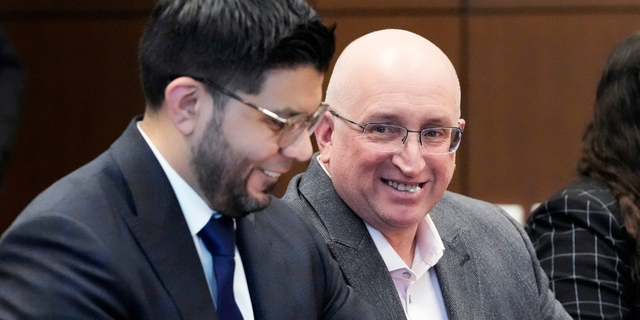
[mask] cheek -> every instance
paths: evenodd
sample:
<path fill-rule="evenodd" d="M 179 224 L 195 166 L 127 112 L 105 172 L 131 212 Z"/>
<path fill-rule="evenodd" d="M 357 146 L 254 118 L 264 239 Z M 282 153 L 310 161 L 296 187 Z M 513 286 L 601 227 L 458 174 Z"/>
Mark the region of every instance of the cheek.
<path fill-rule="evenodd" d="M 260 161 L 269 158 L 278 153 L 280 149 L 277 144 L 277 140 L 271 135 L 266 134 L 257 128 L 259 126 L 254 124 L 249 126 L 225 126 L 224 129 L 225 135 L 234 154 L 245 158 L 251 161 Z"/>
<path fill-rule="evenodd" d="M 445 156 L 448 158 L 442 159 L 438 159 L 438 161 L 432 161 L 432 169 L 435 175 L 438 182 L 444 184 L 444 188 L 448 187 L 448 185 L 453 177 L 454 171 L 455 158 L 451 156 Z"/>
<path fill-rule="evenodd" d="M 336 175 L 336 180 L 346 182 L 352 189 L 356 189 L 361 191 L 368 190 L 367 192 L 371 192 L 371 188 L 375 187 L 375 182 L 380 178 L 378 174 L 386 169 L 385 164 L 390 163 L 388 154 L 384 154 L 362 147 L 354 147 L 340 151 L 340 157 L 335 157 L 332 162 L 336 163 L 337 170 Z"/>
<path fill-rule="evenodd" d="M 254 163 L 263 161 L 273 157 L 279 153 L 280 148 L 276 143 L 271 141 L 257 140 L 258 141 L 253 141 L 236 146 L 238 147 L 233 151 L 239 154 L 246 159 Z"/>

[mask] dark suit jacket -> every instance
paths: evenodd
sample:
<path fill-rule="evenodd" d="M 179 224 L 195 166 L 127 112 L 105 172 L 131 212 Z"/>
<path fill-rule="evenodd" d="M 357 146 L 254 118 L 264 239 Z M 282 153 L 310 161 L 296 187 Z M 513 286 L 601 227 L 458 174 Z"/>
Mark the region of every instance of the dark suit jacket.
<path fill-rule="evenodd" d="M 551 197 L 532 213 L 525 226 L 535 248 L 542 267 L 548 275 L 551 282 L 551 289 L 555 292 L 558 299 L 575 319 L 640 319 L 640 286 L 631 280 L 631 267 L 636 256 L 636 244 L 626 230 L 618 201 L 608 188 L 587 177 L 582 177 Z"/>
<path fill-rule="evenodd" d="M 124 133 L 106 152 L 90 163 L 57 182 L 35 199 L 20 215 L 0 239 L 0 319 L 216 319 L 215 310 L 199 258 L 185 220 L 171 186 L 160 165 L 136 128 L 135 118 Z M 238 221 L 238 246 L 243 262 L 256 319 L 371 319 L 369 307 L 356 298 L 352 289 L 345 285 L 338 268 L 312 226 L 304 224 L 286 204 L 276 199 L 266 211 L 250 215 Z"/>
<path fill-rule="evenodd" d="M 446 191 L 442 199 L 430 213 L 445 246 L 445 253 L 435 267 L 449 319 L 570 319 L 548 288 L 548 281 L 540 267 L 532 247 L 522 227 L 496 206 Z M 293 178 L 283 199 L 290 202 L 320 230 L 333 256 L 339 263 L 346 281 L 373 307 L 378 319 L 405 319 L 403 308 L 388 270 L 362 220 L 344 203 L 335 190 L 331 180 L 316 161 L 315 154 L 306 172 Z"/>

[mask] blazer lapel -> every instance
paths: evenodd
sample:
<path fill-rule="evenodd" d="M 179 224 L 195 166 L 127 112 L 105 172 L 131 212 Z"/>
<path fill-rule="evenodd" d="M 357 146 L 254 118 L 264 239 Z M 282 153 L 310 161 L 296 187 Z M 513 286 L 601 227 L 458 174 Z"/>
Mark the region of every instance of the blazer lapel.
<path fill-rule="evenodd" d="M 404 318 L 404 312 L 394 284 L 386 266 L 367 230 L 364 223 L 342 200 L 337 193 L 329 177 L 316 160 L 317 154 L 312 157 L 309 167 L 302 177 L 299 184 L 299 190 L 313 208 L 319 219 L 326 229 L 325 239 L 332 254 L 340 265 L 347 284 L 355 288 L 358 294 L 371 304 L 384 306 L 385 314 L 377 314 L 378 320 Z"/>
<path fill-rule="evenodd" d="M 269 214 L 265 212 L 259 212 L 250 214 L 241 219 L 236 219 L 237 227 L 237 246 L 242 259 L 243 266 L 251 298 L 253 311 L 255 319 L 265 319 L 269 306 L 277 297 L 272 296 L 272 287 L 280 284 L 272 282 L 273 278 L 272 272 L 283 272 L 288 266 L 284 265 L 277 247 L 274 247 L 271 238 L 265 234 L 266 231 L 258 226 L 256 220 L 258 214 Z"/>
<path fill-rule="evenodd" d="M 182 212 L 174 192 L 161 166 L 137 129 L 136 124 L 141 118 L 135 118 L 123 134 L 111 147 L 110 151 L 120 169 L 131 194 L 129 208 L 123 208 L 122 213 L 129 228 L 152 266 L 182 315 L 184 319 L 217 319 L 216 313 L 198 255 Z"/>
<path fill-rule="evenodd" d="M 435 264 L 435 269 L 448 315 L 450 320 L 461 319 L 468 319 L 482 317 L 482 307 L 484 303 L 484 297 L 480 290 L 480 280 L 478 276 L 481 271 L 474 258 L 473 252 L 469 245 L 473 245 L 468 237 L 471 231 L 456 226 L 455 215 L 450 208 L 439 205 L 429 212 L 445 246 L 444 256 Z"/>

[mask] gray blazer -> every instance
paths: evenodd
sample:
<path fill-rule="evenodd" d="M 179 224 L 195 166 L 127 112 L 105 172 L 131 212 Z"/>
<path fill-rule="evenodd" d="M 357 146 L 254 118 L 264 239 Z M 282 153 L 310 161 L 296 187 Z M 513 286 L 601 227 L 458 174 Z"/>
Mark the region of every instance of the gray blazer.
<path fill-rule="evenodd" d="M 435 267 L 449 319 L 571 319 L 548 288 L 548 279 L 541 269 L 530 241 L 522 227 L 497 206 L 447 191 L 440 202 L 430 213 L 445 246 L 444 255 Z M 338 261 L 346 281 L 365 300 L 371 304 L 378 319 L 406 319 L 401 303 L 390 275 L 362 220 L 344 203 L 335 190 L 330 179 L 317 162 L 315 154 L 307 171 L 293 178 L 283 199 L 293 204 L 302 214 L 310 219 L 323 236 L 334 258 Z"/>

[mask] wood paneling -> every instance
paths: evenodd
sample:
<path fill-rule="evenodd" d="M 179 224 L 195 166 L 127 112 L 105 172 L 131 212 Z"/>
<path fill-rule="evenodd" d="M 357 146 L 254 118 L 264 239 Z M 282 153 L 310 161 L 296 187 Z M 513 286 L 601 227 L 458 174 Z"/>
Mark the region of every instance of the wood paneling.
<path fill-rule="evenodd" d="M 456 15 L 446 16 L 366 16 L 362 17 L 356 16 L 323 15 L 325 22 L 329 24 L 336 23 L 336 58 L 348 44 L 359 37 L 371 32 L 378 30 L 394 28 L 407 30 L 418 34 L 430 40 L 444 51 L 457 67 L 460 61 L 460 20 Z"/>
<path fill-rule="evenodd" d="M 58 179 L 94 158 L 109 147 L 124 129 L 133 116 L 144 111 L 144 102 L 137 71 L 137 45 L 145 20 L 141 19 L 87 20 L 69 20 L 14 21 L 3 23 L 27 69 L 27 92 L 14 155 L 8 164 L 4 186 L 0 198 L 0 231 L 8 224 L 36 195 Z"/>
<path fill-rule="evenodd" d="M 468 4 L 470 8 L 551 8 L 573 7 L 588 8 L 600 8 L 626 6 L 640 8 L 640 3 L 636 0 L 520 0 L 516 1 L 512 0 L 468 0 Z"/>
<path fill-rule="evenodd" d="M 562 15 L 471 16 L 469 24 L 469 41 L 468 128 L 466 138 L 469 160 L 468 195 L 495 203 L 519 203 L 528 208 L 531 204 L 545 199 L 575 176 L 573 168 L 579 154 L 579 145 L 584 127 L 592 115 L 592 107 L 600 71 L 608 53 L 623 38 L 640 28 L 640 15 L 620 15 Z"/>
<path fill-rule="evenodd" d="M 150 12 L 156 1 L 154 0 L 59 0 L 2 0 L 0 3 L 0 14 L 30 13 L 28 14 L 48 12 L 50 13 L 91 12 L 98 12 L 102 13 L 126 11 L 137 11 L 142 10 Z"/>
<path fill-rule="evenodd" d="M 432 0 L 428 1 L 420 0 L 397 0 L 393 1 L 385 0 L 351 0 L 347 1 L 341 0 L 317 0 L 313 1 L 315 8 L 320 10 L 333 9 L 414 9 L 423 8 L 421 9 L 445 8 L 450 9 L 455 8 L 459 8 L 460 4 L 460 0 Z"/>

